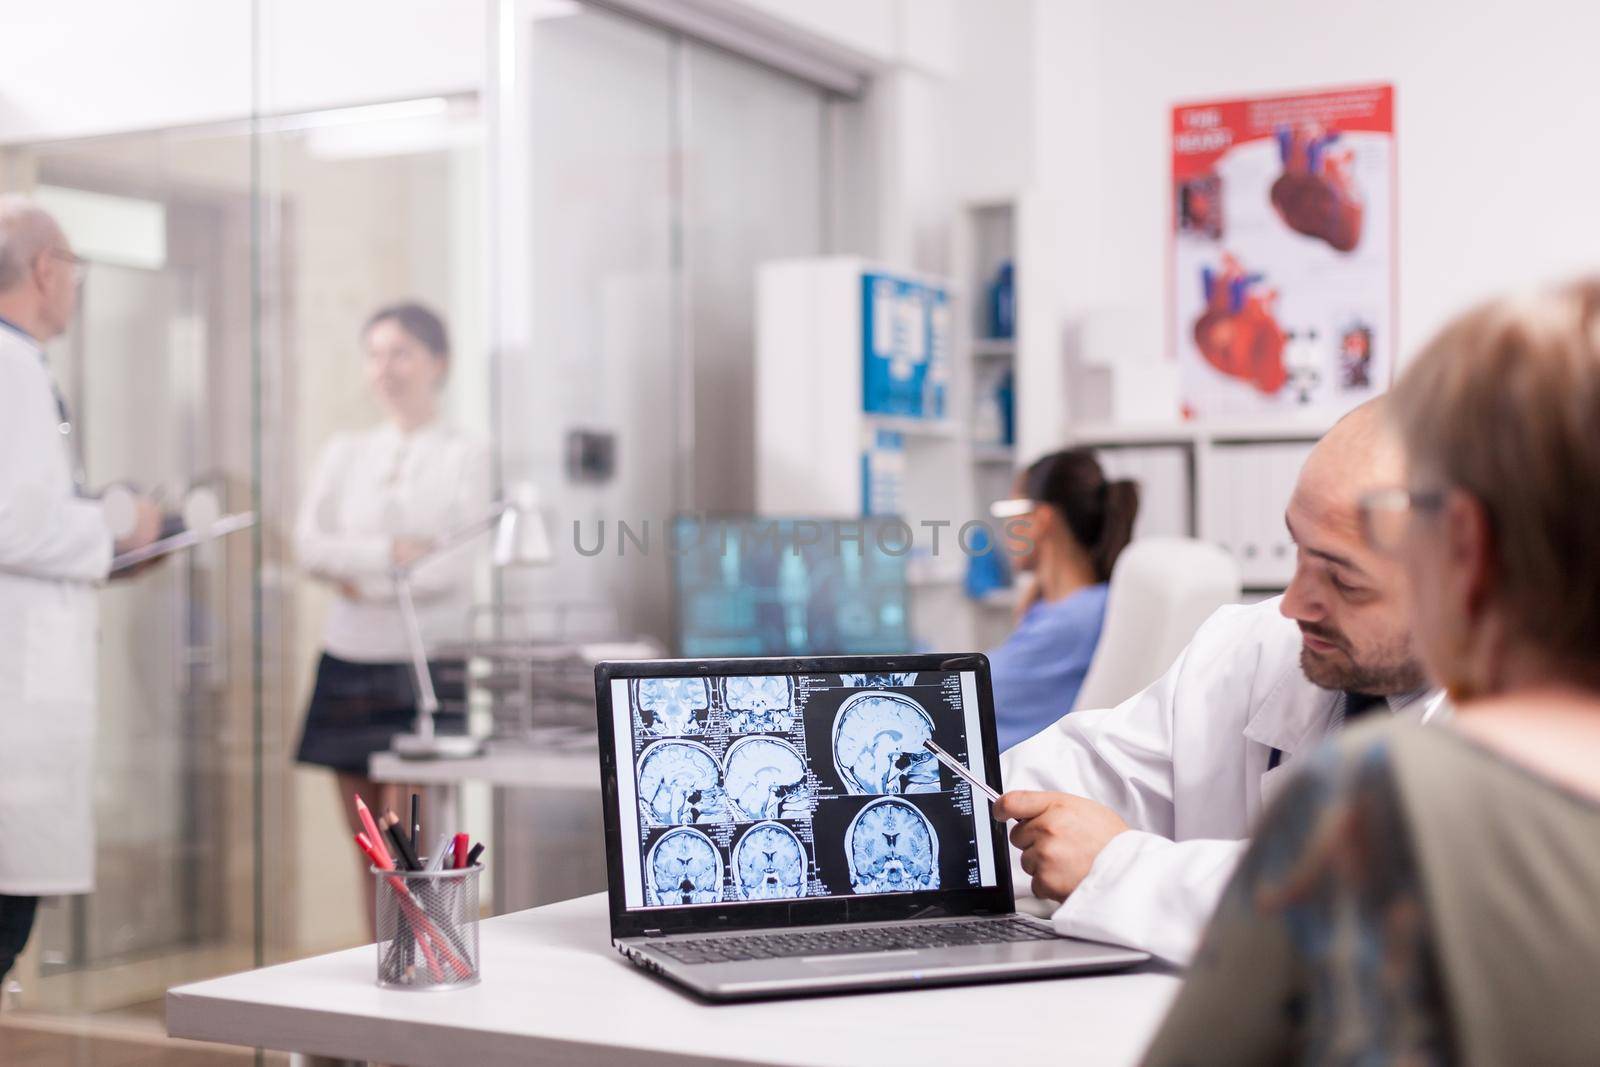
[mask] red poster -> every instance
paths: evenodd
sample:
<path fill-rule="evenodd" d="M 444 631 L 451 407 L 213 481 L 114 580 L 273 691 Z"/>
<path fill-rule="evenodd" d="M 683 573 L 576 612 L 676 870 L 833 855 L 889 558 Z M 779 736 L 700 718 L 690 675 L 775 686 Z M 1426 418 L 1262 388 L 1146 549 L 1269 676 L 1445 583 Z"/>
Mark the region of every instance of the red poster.
<path fill-rule="evenodd" d="M 1182 411 L 1189 418 L 1319 413 L 1335 415 L 1386 389 L 1393 373 L 1395 336 L 1395 150 L 1393 88 L 1387 84 L 1176 106 L 1172 114 L 1172 228 L 1169 329 L 1180 371 Z"/>

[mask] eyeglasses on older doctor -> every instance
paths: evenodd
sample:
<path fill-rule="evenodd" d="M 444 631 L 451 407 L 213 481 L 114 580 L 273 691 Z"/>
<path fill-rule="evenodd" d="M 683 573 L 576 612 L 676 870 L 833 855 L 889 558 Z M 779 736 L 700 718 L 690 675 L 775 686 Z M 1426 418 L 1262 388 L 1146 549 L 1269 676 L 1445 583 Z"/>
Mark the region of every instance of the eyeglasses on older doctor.
<path fill-rule="evenodd" d="M 1436 512 L 1443 506 L 1445 495 L 1444 490 L 1411 490 L 1397 487 L 1375 490 L 1364 494 L 1357 503 L 1362 534 L 1367 545 L 1378 552 L 1391 555 L 1396 554 L 1402 546 L 1410 517 L 1413 512 Z"/>
<path fill-rule="evenodd" d="M 70 251 L 59 248 L 50 248 L 47 253 L 52 257 L 60 260 L 70 265 L 73 284 L 80 285 L 85 279 L 88 271 L 89 261 Z"/>

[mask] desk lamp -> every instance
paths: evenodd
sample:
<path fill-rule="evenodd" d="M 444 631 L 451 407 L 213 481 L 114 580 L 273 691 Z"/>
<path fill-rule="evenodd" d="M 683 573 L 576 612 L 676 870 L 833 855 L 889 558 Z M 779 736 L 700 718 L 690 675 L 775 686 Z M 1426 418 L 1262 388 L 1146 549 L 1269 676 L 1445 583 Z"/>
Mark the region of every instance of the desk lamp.
<path fill-rule="evenodd" d="M 551 547 L 538 505 L 537 492 L 531 484 L 521 483 L 514 485 L 508 499 L 495 503 L 485 515 L 445 535 L 427 552 L 408 564 L 392 567 L 391 574 L 410 650 L 417 700 L 417 714 L 414 732 L 395 736 L 391 747 L 396 754 L 409 759 L 469 758 L 482 753 L 483 740 L 469 735 L 436 735 L 433 725 L 439 704 L 428 667 L 426 648 L 412 597 L 411 577 L 415 569 L 492 529 L 494 533 L 492 560 L 496 567 L 547 564 L 552 558 Z"/>

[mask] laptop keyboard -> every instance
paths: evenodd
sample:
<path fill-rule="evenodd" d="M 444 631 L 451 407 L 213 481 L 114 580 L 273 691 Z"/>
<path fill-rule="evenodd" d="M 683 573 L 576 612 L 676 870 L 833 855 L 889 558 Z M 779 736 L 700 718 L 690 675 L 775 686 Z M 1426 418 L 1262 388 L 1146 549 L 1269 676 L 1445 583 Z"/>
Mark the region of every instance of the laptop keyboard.
<path fill-rule="evenodd" d="M 1047 927 L 1019 918 L 955 922 L 905 923 L 883 926 L 818 930 L 793 929 L 738 936 L 669 941 L 650 947 L 684 964 L 719 963 L 794 957 L 856 954 L 898 950 L 1050 940 L 1057 936 Z"/>

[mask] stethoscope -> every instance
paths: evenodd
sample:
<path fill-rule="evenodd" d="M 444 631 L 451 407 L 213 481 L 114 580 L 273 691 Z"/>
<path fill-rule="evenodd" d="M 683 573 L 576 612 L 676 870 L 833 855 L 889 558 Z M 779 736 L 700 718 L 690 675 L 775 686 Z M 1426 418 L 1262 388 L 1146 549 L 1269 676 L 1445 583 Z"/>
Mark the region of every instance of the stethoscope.
<path fill-rule="evenodd" d="M 74 489 L 77 496 L 82 497 L 87 496 L 87 476 L 82 456 L 73 437 L 74 429 L 66 400 L 52 380 L 51 386 L 57 408 L 58 418 L 57 430 L 63 439 L 68 452 Z"/>
<path fill-rule="evenodd" d="M 74 429 L 66 399 L 49 373 L 46 356 L 42 348 L 32 336 L 8 321 L 0 319 L 0 328 L 8 329 L 36 351 L 42 364 L 46 364 L 46 374 L 56 406 L 58 418 L 57 431 L 62 437 L 68 452 L 75 495 L 82 497 L 87 495 L 87 483 L 86 472 L 81 454 L 73 437 Z"/>

